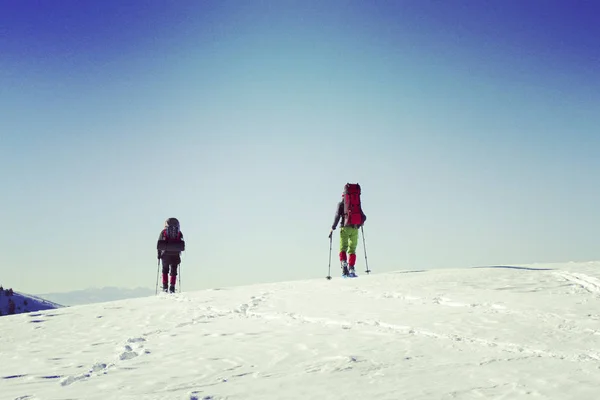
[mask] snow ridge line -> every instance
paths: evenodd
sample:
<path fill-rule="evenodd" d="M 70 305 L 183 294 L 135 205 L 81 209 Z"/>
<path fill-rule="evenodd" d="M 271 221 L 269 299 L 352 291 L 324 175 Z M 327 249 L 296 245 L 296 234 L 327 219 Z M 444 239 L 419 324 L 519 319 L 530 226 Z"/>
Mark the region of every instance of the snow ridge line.
<path fill-rule="evenodd" d="M 595 293 L 600 294 L 600 280 L 594 277 L 579 273 L 575 273 L 564 271 L 555 271 L 554 275 L 563 279 L 569 282 L 571 282 L 580 286 L 584 289 L 591 293 Z"/>

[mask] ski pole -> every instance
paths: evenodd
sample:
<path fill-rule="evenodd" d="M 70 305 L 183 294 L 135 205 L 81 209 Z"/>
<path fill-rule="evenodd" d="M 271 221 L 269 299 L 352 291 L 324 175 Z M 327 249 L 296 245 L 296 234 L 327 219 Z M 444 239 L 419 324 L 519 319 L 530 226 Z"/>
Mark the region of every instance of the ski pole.
<path fill-rule="evenodd" d="M 157 295 L 158 291 L 159 274 L 160 266 L 160 259 L 158 259 L 157 271 L 156 286 L 155 295 Z"/>
<path fill-rule="evenodd" d="M 179 278 L 178 276 L 179 284 L 179 290 L 180 294 L 182 290 L 181 289 L 181 263 L 179 266 L 179 274 L 178 272 Z"/>
<path fill-rule="evenodd" d="M 328 275 L 326 278 L 329 280 L 331 280 L 330 269 L 331 271 L 331 261 L 332 243 L 332 235 L 329 236 L 330 241 L 329 258 Z"/>
<path fill-rule="evenodd" d="M 361 232 L 363 239 L 363 247 L 365 255 L 366 273 L 368 274 L 371 272 L 368 267 L 367 254 L 365 241 L 364 230 L 362 225 L 361 228 Z"/>

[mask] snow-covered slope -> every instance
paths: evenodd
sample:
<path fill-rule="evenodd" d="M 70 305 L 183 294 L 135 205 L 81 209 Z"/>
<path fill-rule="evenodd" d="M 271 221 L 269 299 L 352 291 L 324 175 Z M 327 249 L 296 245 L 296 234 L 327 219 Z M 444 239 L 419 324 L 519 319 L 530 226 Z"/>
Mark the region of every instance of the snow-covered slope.
<path fill-rule="evenodd" d="M 14 302 L 14 314 L 26 313 L 44 310 L 55 309 L 63 306 L 37 296 L 15 292 L 9 297 L 4 290 L 0 295 L 0 315 L 5 316 L 11 313 L 9 312 L 11 308 L 10 302 Z"/>
<path fill-rule="evenodd" d="M 0 318 L 0 391 L 3 399 L 161 399 L 395 399 L 596 399 L 600 382 L 600 263 L 587 263 L 401 272 L 363 276 L 356 279 L 326 279 L 226 288 L 103 303 Z"/>

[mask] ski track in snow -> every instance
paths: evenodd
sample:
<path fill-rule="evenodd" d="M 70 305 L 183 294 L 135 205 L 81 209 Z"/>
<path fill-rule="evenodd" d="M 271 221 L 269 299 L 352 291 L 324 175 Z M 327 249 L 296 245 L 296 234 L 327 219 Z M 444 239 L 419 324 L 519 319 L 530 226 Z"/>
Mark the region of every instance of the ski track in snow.
<path fill-rule="evenodd" d="M 402 293 L 392 292 L 375 293 L 365 290 L 357 290 L 357 294 L 359 294 L 376 299 L 390 299 L 394 300 L 397 299 L 402 300 L 409 304 L 420 305 L 431 304 L 435 304 L 443 306 L 462 308 L 460 307 L 471 308 L 486 308 L 498 312 L 503 312 L 510 313 L 510 312 L 505 305 L 493 303 L 467 303 L 453 300 L 445 296 L 438 295 L 430 298 L 419 297 Z"/>
<path fill-rule="evenodd" d="M 600 360 L 600 356 L 594 352 L 583 354 L 563 354 L 529 347 L 514 343 L 510 343 L 432 331 L 409 326 L 398 325 L 375 319 L 371 320 L 340 320 L 306 316 L 293 313 L 261 312 L 257 310 L 260 304 L 266 301 L 273 292 L 264 292 L 259 295 L 251 297 L 249 301 L 241 304 L 233 310 L 220 309 L 210 306 L 197 309 L 203 313 L 186 324 L 179 324 L 183 326 L 197 323 L 202 320 L 207 319 L 236 315 L 246 318 L 259 318 L 267 320 L 278 320 L 285 324 L 316 324 L 326 327 L 337 327 L 341 329 L 374 329 L 378 331 L 402 335 L 413 335 L 436 340 L 445 340 L 463 344 L 468 344 L 490 348 L 494 348 L 502 352 L 521 354 L 525 357 L 547 357 L 577 362 L 584 361 L 595 361 Z M 506 311 L 504 306 L 496 304 L 469 304 L 456 302 L 444 297 L 434 297 L 431 302 L 437 304 L 453 307 L 486 307 L 492 310 L 501 312 Z M 185 296 L 179 296 L 175 301 L 192 301 L 184 300 Z M 411 300 L 418 300 L 421 298 L 406 296 Z"/>
<path fill-rule="evenodd" d="M 600 294 L 600 280 L 594 277 L 589 276 L 581 273 L 576 273 L 565 271 L 555 271 L 554 275 L 568 282 L 574 283 L 589 292 L 595 294 Z"/>

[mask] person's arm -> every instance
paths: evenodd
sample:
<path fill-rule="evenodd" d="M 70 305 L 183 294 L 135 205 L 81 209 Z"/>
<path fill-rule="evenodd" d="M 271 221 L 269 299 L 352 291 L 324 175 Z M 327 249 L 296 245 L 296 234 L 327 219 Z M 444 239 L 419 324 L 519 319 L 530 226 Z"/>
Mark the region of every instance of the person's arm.
<path fill-rule="evenodd" d="M 162 239 L 163 241 L 164 235 L 164 231 L 161 231 L 161 232 L 157 241 L 157 246 L 158 248 L 158 244 Z M 161 251 L 157 249 L 157 258 L 160 259 L 161 259 L 161 255 L 162 255 Z"/>
<path fill-rule="evenodd" d="M 337 207 L 336 212 L 332 226 L 329 235 L 330 239 L 331 238 L 333 231 L 336 229 L 341 217 L 342 217 L 344 210 L 343 206 L 343 202 L 339 202 Z"/>

